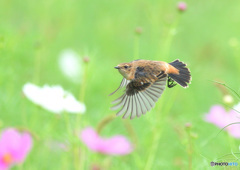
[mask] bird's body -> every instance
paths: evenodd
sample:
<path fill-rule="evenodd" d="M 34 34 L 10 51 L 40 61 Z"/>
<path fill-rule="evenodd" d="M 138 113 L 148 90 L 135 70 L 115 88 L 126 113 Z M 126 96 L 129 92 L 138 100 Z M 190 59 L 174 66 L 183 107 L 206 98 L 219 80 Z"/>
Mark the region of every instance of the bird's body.
<path fill-rule="evenodd" d="M 129 67 L 130 71 L 125 74 L 124 70 L 120 70 L 120 72 L 123 76 L 125 78 L 128 80 L 132 80 L 141 77 L 141 78 L 152 79 L 152 81 L 155 81 L 156 79 L 156 75 L 160 74 L 162 70 L 163 71 L 167 74 L 171 73 L 178 74 L 178 70 L 174 67 L 167 63 L 162 61 L 141 60 L 135 60 L 129 63 L 122 63 Z"/>
<path fill-rule="evenodd" d="M 110 94 L 111 95 L 121 88 L 126 87 L 125 93 L 120 97 L 113 102 L 113 104 L 117 104 L 111 109 L 116 109 L 123 108 L 116 114 L 119 115 L 124 114 L 123 118 L 127 118 L 130 114 L 132 119 L 137 116 L 140 116 L 150 110 L 154 107 L 155 103 L 160 97 L 164 90 L 168 80 L 168 87 L 172 87 L 174 86 L 173 82 L 175 81 L 183 87 L 188 87 L 187 83 L 190 83 L 191 76 L 189 70 L 185 66 L 187 65 L 177 60 L 171 63 L 167 63 L 163 61 L 140 60 L 136 60 L 129 63 L 124 63 L 120 64 L 115 68 L 119 70 L 120 74 L 124 77 L 119 88 L 117 90 Z"/>

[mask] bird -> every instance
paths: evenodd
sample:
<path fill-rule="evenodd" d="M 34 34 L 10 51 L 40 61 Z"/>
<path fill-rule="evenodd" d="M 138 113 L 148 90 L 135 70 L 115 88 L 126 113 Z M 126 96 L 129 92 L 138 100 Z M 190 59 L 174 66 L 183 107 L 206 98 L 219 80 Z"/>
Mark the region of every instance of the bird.
<path fill-rule="evenodd" d="M 115 110 L 121 109 L 115 115 L 119 116 L 123 115 L 123 120 L 130 116 L 130 120 L 145 114 L 153 108 L 165 89 L 166 85 L 171 88 L 178 84 L 186 89 L 191 82 L 191 74 L 186 64 L 177 59 L 172 62 L 168 63 L 163 61 L 156 61 L 139 59 L 127 63 L 123 63 L 119 64 L 115 67 L 123 77 L 120 86 L 113 92 L 109 96 L 113 95 L 113 94 L 122 89 L 124 89 L 123 94 L 118 98 L 111 103 L 115 105 L 110 109 Z"/>

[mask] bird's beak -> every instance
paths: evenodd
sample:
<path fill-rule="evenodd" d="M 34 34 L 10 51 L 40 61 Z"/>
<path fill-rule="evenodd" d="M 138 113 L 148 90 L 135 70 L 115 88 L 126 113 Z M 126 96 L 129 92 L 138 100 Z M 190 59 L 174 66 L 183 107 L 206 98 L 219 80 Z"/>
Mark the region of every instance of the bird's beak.
<path fill-rule="evenodd" d="M 121 68 L 117 66 L 113 68 L 118 69 Z"/>

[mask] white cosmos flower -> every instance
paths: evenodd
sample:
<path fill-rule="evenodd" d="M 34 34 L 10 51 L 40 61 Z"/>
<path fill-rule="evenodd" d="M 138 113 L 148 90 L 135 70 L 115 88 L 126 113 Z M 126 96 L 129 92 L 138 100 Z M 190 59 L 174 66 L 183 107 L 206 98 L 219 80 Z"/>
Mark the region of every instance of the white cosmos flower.
<path fill-rule="evenodd" d="M 46 109 L 47 110 L 57 114 L 61 113 L 65 111 L 71 113 L 83 113 L 87 110 L 86 109 L 85 105 L 76 100 L 74 96 L 69 92 L 65 91 L 62 87 L 58 85 L 54 86 L 44 85 L 42 88 L 35 85 L 31 83 L 26 83 L 23 87 L 23 92 L 27 98 L 33 102 L 34 103 Z"/>
<path fill-rule="evenodd" d="M 233 108 L 239 112 L 240 112 L 240 102 L 233 107 Z"/>
<path fill-rule="evenodd" d="M 60 53 L 59 60 L 59 66 L 63 74 L 73 82 L 75 83 L 79 83 L 81 81 L 82 71 L 82 63 L 80 59 L 80 57 L 76 52 L 71 49 L 66 49 Z"/>

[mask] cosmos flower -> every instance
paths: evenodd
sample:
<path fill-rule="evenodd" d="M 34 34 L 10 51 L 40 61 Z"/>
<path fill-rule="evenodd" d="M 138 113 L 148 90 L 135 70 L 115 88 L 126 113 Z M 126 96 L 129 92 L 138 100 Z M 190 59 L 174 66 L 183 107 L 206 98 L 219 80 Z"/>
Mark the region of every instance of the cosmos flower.
<path fill-rule="evenodd" d="M 84 144 L 85 143 L 90 150 L 108 155 L 125 155 L 131 153 L 133 149 L 130 143 L 124 136 L 118 135 L 108 138 L 106 138 L 100 137 L 98 133 L 92 128 L 88 127 L 83 130 L 80 137 L 80 138 Z"/>
<path fill-rule="evenodd" d="M 65 111 L 69 113 L 83 113 L 87 110 L 86 109 L 85 105 L 76 100 L 74 96 L 70 93 L 66 91 L 60 86 L 58 85 L 54 86 L 44 85 L 42 88 L 35 85 L 31 83 L 26 83 L 23 87 L 23 93 L 24 93 L 26 97 L 34 103 L 44 108 L 49 111 L 57 114 L 61 113 Z"/>
<path fill-rule="evenodd" d="M 239 112 L 240 114 L 240 102 L 234 106 L 233 109 Z M 240 115 L 239 114 L 239 116 L 240 116 Z"/>
<path fill-rule="evenodd" d="M 205 119 L 206 121 L 215 125 L 220 128 L 223 128 L 228 125 L 232 123 L 239 122 L 240 122 L 240 116 L 236 111 L 232 110 L 231 110 L 227 112 L 222 106 L 218 105 L 213 105 L 215 106 L 212 106 L 209 113 L 205 115 Z M 233 124 L 229 126 L 224 129 L 231 135 L 236 138 L 240 138 L 240 124 Z M 236 106 L 233 108 L 237 110 L 238 109 Z"/>
<path fill-rule="evenodd" d="M 5 170 L 9 169 L 13 165 L 22 163 L 25 159 L 32 147 L 32 138 L 30 134 L 26 132 L 20 133 L 16 130 L 12 128 L 8 128 L 3 131 L 2 132 L 0 140 L 0 170 Z"/>
<path fill-rule="evenodd" d="M 74 51 L 70 49 L 66 49 L 60 53 L 59 60 L 59 66 L 63 74 L 70 80 L 75 83 L 79 83 L 81 81 L 82 73 L 82 63 L 80 59 L 80 56 Z"/>
<path fill-rule="evenodd" d="M 179 2 L 178 5 L 178 10 L 181 11 L 185 11 L 187 8 L 187 4 L 184 2 Z"/>

